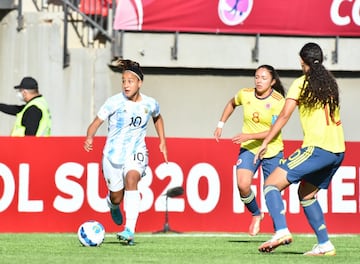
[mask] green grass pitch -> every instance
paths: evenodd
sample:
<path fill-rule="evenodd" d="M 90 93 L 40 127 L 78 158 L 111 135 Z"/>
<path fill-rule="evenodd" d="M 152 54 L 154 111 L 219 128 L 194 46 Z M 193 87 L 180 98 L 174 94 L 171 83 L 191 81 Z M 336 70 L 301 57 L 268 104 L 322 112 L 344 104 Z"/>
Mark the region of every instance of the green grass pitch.
<path fill-rule="evenodd" d="M 0 238 L 0 263 L 4 264 L 11 263 L 24 263 L 28 264 L 39 263 L 69 263 L 73 264 L 92 263 L 98 263 L 102 264 L 111 263 L 168 263 L 172 264 L 181 263 L 244 263 L 248 264 L 253 263 L 259 264 L 266 263 L 285 263 L 289 264 L 296 263 L 341 263 L 345 264 L 354 263 L 360 263 L 360 235 L 334 235 L 330 237 L 337 250 L 337 255 L 332 257 L 313 257 L 303 256 L 302 253 L 311 249 L 316 242 L 316 238 L 312 235 L 293 234 L 294 240 L 291 245 L 278 247 L 273 253 L 260 253 L 257 249 L 260 244 L 270 238 L 271 234 L 262 234 L 252 238 L 246 234 L 228 233 L 183 233 L 179 234 L 171 233 L 160 234 L 140 233 L 135 235 L 135 246 L 127 246 L 117 240 L 115 234 L 107 234 L 104 243 L 99 247 L 85 247 L 80 244 L 76 234 L 62 233 L 1 233 Z"/>

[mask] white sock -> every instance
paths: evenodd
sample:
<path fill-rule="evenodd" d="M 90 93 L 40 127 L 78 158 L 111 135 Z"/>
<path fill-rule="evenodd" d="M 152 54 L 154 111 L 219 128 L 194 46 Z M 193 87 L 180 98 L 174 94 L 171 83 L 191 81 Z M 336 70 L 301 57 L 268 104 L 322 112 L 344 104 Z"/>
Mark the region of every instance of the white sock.
<path fill-rule="evenodd" d="M 129 191 L 125 191 L 124 200 L 124 208 L 126 216 L 126 226 L 131 232 L 135 233 L 135 229 L 137 220 L 139 215 L 140 207 L 140 192 L 137 190 L 133 190 Z"/>
<path fill-rule="evenodd" d="M 334 247 L 330 240 L 329 240 L 326 242 L 318 245 L 320 245 L 326 247 Z"/>
<path fill-rule="evenodd" d="M 284 229 L 277 230 L 275 234 L 276 237 L 282 237 L 282 236 L 290 234 L 290 232 L 288 228 L 284 228 Z"/>

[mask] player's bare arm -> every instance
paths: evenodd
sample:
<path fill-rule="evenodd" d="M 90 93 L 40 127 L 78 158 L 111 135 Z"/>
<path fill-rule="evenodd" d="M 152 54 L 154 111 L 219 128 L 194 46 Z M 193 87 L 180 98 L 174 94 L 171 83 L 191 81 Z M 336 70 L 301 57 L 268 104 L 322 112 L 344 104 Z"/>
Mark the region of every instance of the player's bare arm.
<path fill-rule="evenodd" d="M 154 121 L 155 128 L 160 140 L 159 148 L 161 153 L 163 153 L 164 159 L 167 164 L 168 161 L 167 150 L 165 134 L 164 123 L 164 122 L 162 117 L 160 113 L 158 116 L 153 118 L 153 123 Z"/>
<path fill-rule="evenodd" d="M 232 138 L 232 142 L 235 144 L 240 144 L 249 140 L 264 139 L 267 135 L 269 131 L 263 131 L 265 132 L 253 133 L 242 133 L 238 134 Z"/>
<path fill-rule="evenodd" d="M 99 118 L 97 116 L 89 126 L 87 130 L 87 135 L 84 144 L 84 150 L 88 152 L 93 150 L 93 138 L 95 135 L 98 129 L 104 121 Z"/>
<path fill-rule="evenodd" d="M 228 119 L 231 115 L 236 107 L 234 98 L 233 98 L 229 100 L 229 101 L 226 105 L 223 111 L 222 115 L 218 124 L 214 132 L 214 136 L 216 141 L 219 142 L 219 138 L 221 137 L 222 131 L 224 124 Z"/>

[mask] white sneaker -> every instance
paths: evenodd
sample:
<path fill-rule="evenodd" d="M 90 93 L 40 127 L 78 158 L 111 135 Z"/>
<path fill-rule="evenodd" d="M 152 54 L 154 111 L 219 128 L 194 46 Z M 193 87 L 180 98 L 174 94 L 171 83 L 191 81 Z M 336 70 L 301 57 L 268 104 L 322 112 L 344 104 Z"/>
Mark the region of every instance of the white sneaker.
<path fill-rule="evenodd" d="M 313 250 L 304 253 L 304 255 L 309 256 L 334 256 L 336 255 L 336 251 L 334 245 L 329 241 L 324 244 L 315 244 L 312 249 Z"/>
<path fill-rule="evenodd" d="M 278 247 L 282 245 L 288 245 L 292 243 L 293 239 L 291 234 L 286 228 L 286 230 L 279 232 L 278 232 L 269 240 L 265 242 L 261 245 L 259 246 L 258 250 L 261 252 L 269 253 L 276 249 Z"/>

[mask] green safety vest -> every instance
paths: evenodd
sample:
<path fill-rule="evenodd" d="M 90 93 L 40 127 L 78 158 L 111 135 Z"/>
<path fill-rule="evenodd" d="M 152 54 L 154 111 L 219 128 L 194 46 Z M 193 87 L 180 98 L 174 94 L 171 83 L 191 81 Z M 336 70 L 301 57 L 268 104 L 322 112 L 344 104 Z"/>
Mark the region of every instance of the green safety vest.
<path fill-rule="evenodd" d="M 22 120 L 24 112 L 31 106 L 35 105 L 37 107 L 42 111 L 42 117 L 39 123 L 39 125 L 38 129 L 36 133 L 36 136 L 50 136 L 51 132 L 51 117 L 47 102 L 46 101 L 42 96 L 41 96 L 31 100 L 31 101 L 26 104 L 22 111 L 17 114 L 16 116 L 16 120 L 12 131 L 11 136 L 25 136 L 25 128 L 22 124 Z"/>

